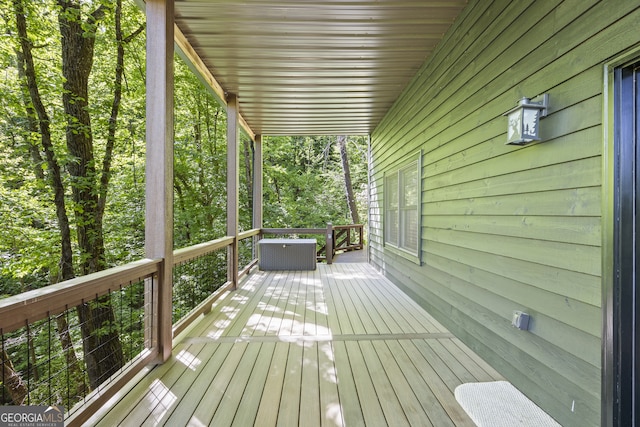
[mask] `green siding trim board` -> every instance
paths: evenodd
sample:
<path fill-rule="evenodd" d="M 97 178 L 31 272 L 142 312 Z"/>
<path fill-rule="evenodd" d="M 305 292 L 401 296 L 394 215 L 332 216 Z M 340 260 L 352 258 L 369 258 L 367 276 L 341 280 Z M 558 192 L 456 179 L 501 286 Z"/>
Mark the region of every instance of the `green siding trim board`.
<path fill-rule="evenodd" d="M 451 215 L 446 217 L 440 216 L 432 216 L 427 219 L 431 228 L 492 234 L 529 239 L 537 239 L 543 241 L 553 241 L 596 246 L 600 245 L 601 229 L 599 217 L 577 217 L 569 218 L 561 216 L 537 216 L 531 215 L 515 216 L 469 215 Z"/>
<path fill-rule="evenodd" d="M 516 171 L 512 173 L 488 177 L 479 180 L 450 185 L 446 187 L 429 189 L 423 196 L 423 203 L 431 203 L 440 201 L 487 197 L 514 194 L 533 193 L 560 190 L 573 190 L 580 186 L 597 187 L 601 186 L 601 177 L 598 173 L 601 169 L 601 159 L 599 156 L 574 161 L 569 163 L 555 164 L 544 166 L 531 170 Z M 600 208 L 591 207 L 590 211 L 599 212 Z M 600 216 L 597 213 L 590 216 Z"/>
<path fill-rule="evenodd" d="M 547 2 L 495 0 L 472 0 L 432 56 L 428 59 L 371 136 L 370 258 L 372 263 L 429 310 L 442 323 L 564 426 L 600 425 L 601 278 L 602 238 L 603 65 L 618 54 L 640 44 L 640 4 L 635 0 L 599 1 L 572 0 Z M 383 247 L 384 199 L 383 176 L 418 150 L 422 150 L 422 266 L 414 265 Z M 506 146 L 506 119 L 502 116 L 521 96 L 533 96 L 550 93 L 549 116 L 540 122 L 543 141 L 520 147 Z M 530 331 L 520 331 L 510 326 L 512 310 L 527 310 L 533 317 Z"/>

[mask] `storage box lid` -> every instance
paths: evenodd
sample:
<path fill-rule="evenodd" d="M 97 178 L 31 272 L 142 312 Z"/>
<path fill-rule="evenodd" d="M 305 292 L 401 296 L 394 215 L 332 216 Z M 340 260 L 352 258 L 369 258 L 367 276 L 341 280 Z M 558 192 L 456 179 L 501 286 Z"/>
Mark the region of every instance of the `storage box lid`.
<path fill-rule="evenodd" d="M 306 245 L 313 244 L 317 244 L 317 239 L 298 239 L 276 238 L 273 239 L 263 239 L 259 241 L 260 245 L 264 244 L 285 245 L 299 245 L 303 244 Z"/>

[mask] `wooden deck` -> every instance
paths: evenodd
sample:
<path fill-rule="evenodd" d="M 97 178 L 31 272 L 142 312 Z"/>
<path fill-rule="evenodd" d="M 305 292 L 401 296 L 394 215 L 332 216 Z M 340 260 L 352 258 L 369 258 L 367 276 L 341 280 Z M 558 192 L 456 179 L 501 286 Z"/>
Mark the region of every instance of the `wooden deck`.
<path fill-rule="evenodd" d="M 105 426 L 123 425 L 212 426 L 321 426 L 332 425 L 403 426 L 475 426 L 452 395 L 455 388 L 460 383 L 503 379 L 397 288 L 367 264 L 320 264 L 315 272 L 253 272 L 237 291 L 226 295 L 214 305 L 213 310 L 179 337 L 170 361 L 149 371 L 129 390 L 124 390 L 118 401 L 106 406 L 90 420 L 90 424 Z"/>

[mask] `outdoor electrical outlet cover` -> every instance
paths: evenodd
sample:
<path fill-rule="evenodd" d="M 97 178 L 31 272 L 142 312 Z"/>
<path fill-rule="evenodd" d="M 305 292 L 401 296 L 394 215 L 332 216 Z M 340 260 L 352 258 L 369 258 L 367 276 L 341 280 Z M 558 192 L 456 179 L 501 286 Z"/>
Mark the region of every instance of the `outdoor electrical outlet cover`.
<path fill-rule="evenodd" d="M 513 314 L 512 321 L 512 325 L 517 328 L 521 330 L 528 330 L 529 326 L 529 322 L 530 318 L 529 314 L 525 313 L 521 311 L 514 311 Z"/>

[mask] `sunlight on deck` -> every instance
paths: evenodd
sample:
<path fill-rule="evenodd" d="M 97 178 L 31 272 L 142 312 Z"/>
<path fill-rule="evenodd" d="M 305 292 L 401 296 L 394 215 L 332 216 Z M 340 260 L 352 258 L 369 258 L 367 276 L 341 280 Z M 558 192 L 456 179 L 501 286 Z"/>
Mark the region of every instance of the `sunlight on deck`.
<path fill-rule="evenodd" d="M 182 363 L 188 368 L 195 371 L 198 366 L 203 362 L 195 356 L 186 350 L 182 350 L 175 356 L 178 361 Z"/>
<path fill-rule="evenodd" d="M 319 265 L 316 271 L 274 272 L 254 272 L 233 292 L 227 294 L 181 336 L 176 344 L 173 357 L 164 364 L 153 369 L 118 402 L 113 402 L 93 417 L 90 423 L 99 425 L 242 426 L 308 425 L 312 426 L 377 425 L 474 426 L 453 395 L 454 388 L 464 382 L 497 380 L 502 378 L 395 286 L 366 264 Z"/>
<path fill-rule="evenodd" d="M 172 393 L 170 389 L 159 380 L 155 380 L 149 388 L 149 392 L 146 396 L 145 402 L 149 408 L 154 408 L 154 410 L 150 411 L 152 416 L 154 417 L 154 421 L 158 422 L 163 419 L 165 415 L 174 405 L 178 399 L 176 395 Z"/>

